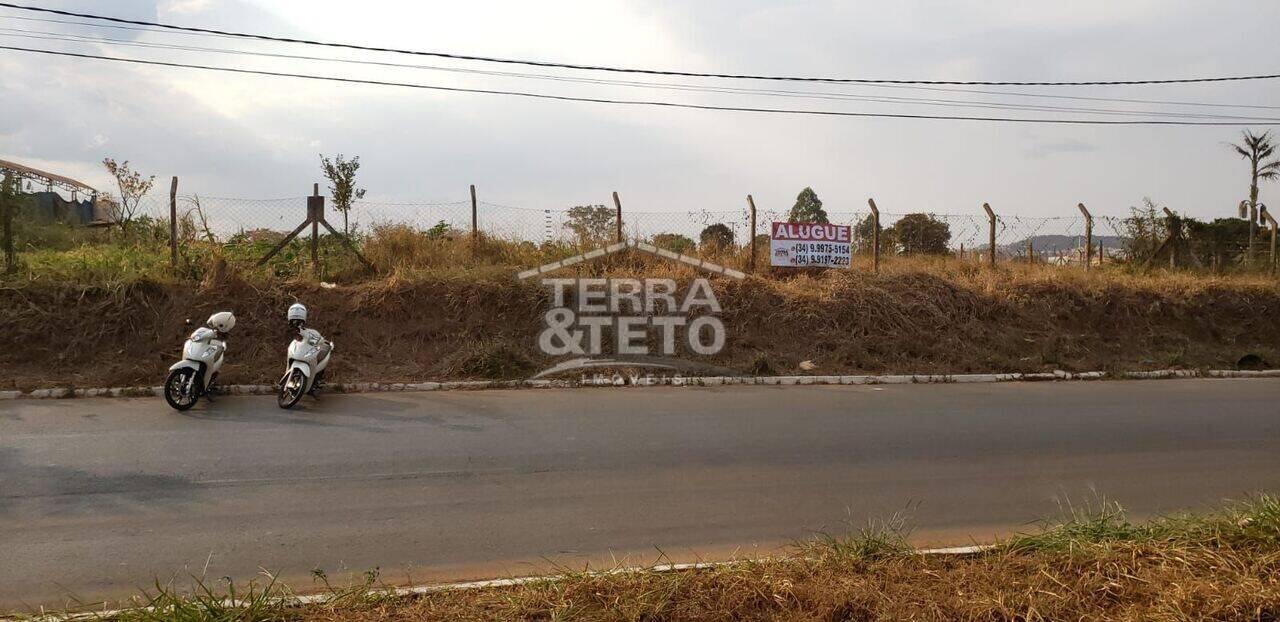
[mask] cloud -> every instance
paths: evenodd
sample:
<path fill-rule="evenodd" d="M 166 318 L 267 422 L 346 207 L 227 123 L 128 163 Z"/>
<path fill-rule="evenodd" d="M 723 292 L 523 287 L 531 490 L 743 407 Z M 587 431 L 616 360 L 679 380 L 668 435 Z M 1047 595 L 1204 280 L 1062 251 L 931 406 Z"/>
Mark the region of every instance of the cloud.
<path fill-rule="evenodd" d="M 983 201 L 1049 215 L 1083 200 L 1099 211 L 1122 210 L 1146 193 L 1175 198 L 1197 216 L 1211 216 L 1239 193 L 1240 164 L 1216 146 L 1235 137 L 1236 128 L 1160 128 L 1020 127 L 979 123 L 818 118 L 568 103 L 222 74 L 0 52 L 0 88 L 5 94 L 5 114 L 0 116 L 0 157 L 55 165 L 102 186 L 101 158 L 128 159 L 147 173 L 181 176 L 184 190 L 222 196 L 300 195 L 318 178 L 318 152 L 360 155 L 371 198 L 404 201 L 466 198 L 467 184 L 476 183 L 484 200 L 536 208 L 607 202 L 610 191 L 620 191 L 628 208 L 641 211 L 740 211 L 749 192 L 763 209 L 785 209 L 800 189 L 811 185 L 837 211 L 863 210 L 870 195 L 887 211 L 978 212 Z M 50 6 L 232 29 L 420 49 L 647 67 L 685 67 L 697 70 L 840 76 L 983 79 L 1172 77 L 1262 71 L 1255 60 L 1268 58 L 1268 25 L 1280 22 L 1280 6 L 1091 2 L 1061 7 L 1017 2 L 780 3 L 751 0 L 656 3 L 615 0 L 575 3 L 476 2 L 471 3 L 203 0 L 64 0 Z M 1016 114 L 1006 110 L 956 108 L 954 100 L 1139 110 L 1155 105 L 1030 98 L 914 88 L 709 81 L 715 85 L 935 100 L 879 102 L 826 100 L 600 85 L 225 55 L 41 42 L 41 46 L 222 65 L 459 86 L 716 104 L 941 114 Z M 1280 87 L 1269 82 L 1157 88 L 1023 89 L 1019 92 L 1242 103 L 1277 101 Z M 110 31 L 156 41 L 440 66 L 579 76 L 598 74 L 339 51 L 177 35 Z M 684 84 L 693 79 L 612 75 L 627 80 Z"/>
<path fill-rule="evenodd" d="M 1096 145 L 1083 141 L 1071 139 L 1053 142 L 1037 142 L 1029 146 L 1024 152 L 1028 157 L 1037 158 L 1042 158 L 1058 154 L 1073 153 L 1083 153 L 1096 152 L 1098 149 Z"/>

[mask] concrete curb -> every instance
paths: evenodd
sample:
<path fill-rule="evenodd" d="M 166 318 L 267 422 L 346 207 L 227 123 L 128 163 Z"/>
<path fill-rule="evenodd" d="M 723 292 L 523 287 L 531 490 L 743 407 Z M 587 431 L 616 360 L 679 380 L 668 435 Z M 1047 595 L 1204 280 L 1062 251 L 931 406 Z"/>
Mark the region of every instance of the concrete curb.
<path fill-rule="evenodd" d="M 527 388 L 581 388 L 604 387 L 681 386 L 699 387 L 745 385 L 788 386 L 799 385 L 860 385 L 978 383 L 1052 381 L 1076 381 L 1118 379 L 1235 378 L 1280 378 L 1280 369 L 1252 371 L 1234 370 L 1168 370 L 1118 372 L 1067 372 L 972 374 L 944 375 L 865 375 L 707 377 L 603 375 L 583 380 L 452 381 L 407 383 L 353 383 L 328 385 L 331 391 L 341 393 L 429 392 L 434 391 Z M 57 399 L 91 397 L 162 397 L 162 387 L 73 388 L 50 388 L 27 391 L 0 391 L 0 401 L 24 399 Z M 276 392 L 275 385 L 231 385 L 221 387 L 223 395 L 270 395 Z"/>

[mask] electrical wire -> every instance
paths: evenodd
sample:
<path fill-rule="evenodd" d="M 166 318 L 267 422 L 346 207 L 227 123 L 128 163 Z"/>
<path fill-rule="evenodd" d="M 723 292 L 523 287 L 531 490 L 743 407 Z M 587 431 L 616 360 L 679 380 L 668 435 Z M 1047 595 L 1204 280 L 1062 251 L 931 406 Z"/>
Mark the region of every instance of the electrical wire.
<path fill-rule="evenodd" d="M 450 92 L 502 95 L 536 99 L 636 106 L 647 106 L 703 110 L 838 117 L 1000 122 L 1033 124 L 1159 126 L 1234 126 L 1249 125 L 1280 126 L 1280 122 L 1242 123 L 1238 122 L 1143 119 L 1123 120 L 1033 118 L 1007 117 L 959 116 L 791 109 L 739 106 L 724 106 L 648 100 L 629 100 L 559 95 L 519 91 L 455 87 L 332 76 L 328 76 L 179 63 L 0 45 L 0 50 L 6 50 L 73 58 L 101 60 L 131 64 L 205 70 L 238 74 L 318 80 L 339 83 L 397 87 Z"/>
<path fill-rule="evenodd" d="M 1270 105 L 1155 99 L 1124 98 L 1024 92 L 1001 90 L 952 88 L 940 86 L 916 86 L 910 85 L 865 83 L 856 86 L 869 88 L 993 95 L 1025 98 L 1148 104 L 1179 106 L 1241 109 L 1280 110 L 1280 106 Z M 81 26 L 104 29 L 113 29 L 140 32 L 228 39 L 238 39 L 230 36 L 110 24 L 101 24 L 92 22 L 4 15 L 0 15 L 4 19 Z M 492 75 L 508 75 L 518 77 L 540 77 L 551 80 L 573 81 L 578 80 L 588 83 L 647 84 L 664 86 L 668 83 L 651 83 L 585 78 L 574 78 L 544 74 L 532 74 L 473 69 L 351 60 L 350 62 L 363 62 L 396 66 L 431 68 L 443 71 Z M 312 58 L 318 60 L 340 60 L 320 57 L 296 56 L 303 59 Z M 764 90 L 747 88 L 742 91 L 764 92 Z M 342 59 L 345 63 L 350 59 Z"/>
<path fill-rule="evenodd" d="M 869 84 L 1028 86 L 1101 86 L 1209 83 L 1273 79 L 1280 78 L 1280 74 L 1268 74 L 1167 79 L 1069 81 L 1006 81 L 881 79 L 711 73 L 591 65 L 471 55 L 443 52 L 411 50 L 370 46 L 184 26 L 24 5 L 8 2 L 0 2 L 0 7 L 139 26 L 146 26 L 181 31 L 285 43 L 309 45 L 365 51 L 427 56 L 472 61 L 579 70 L 673 76 L 731 79 Z"/>
<path fill-rule="evenodd" d="M 860 95 L 845 93 L 775 90 L 627 81 L 441 67 L 437 66 L 249 51 L 232 49 L 144 42 L 74 34 L 44 32 L 0 27 L 0 36 L 80 43 L 91 43 L 148 49 L 159 49 L 338 63 L 429 70 L 579 83 L 694 92 L 739 94 L 794 98 L 967 108 L 1045 112 L 1066 112 L 1095 115 L 1130 116 L 1134 115 L 1177 118 L 1193 118 L 1242 121 L 1280 121 L 1277 117 L 1205 114 L 1170 111 L 1129 110 L 1007 103 L 1003 102 Z"/>

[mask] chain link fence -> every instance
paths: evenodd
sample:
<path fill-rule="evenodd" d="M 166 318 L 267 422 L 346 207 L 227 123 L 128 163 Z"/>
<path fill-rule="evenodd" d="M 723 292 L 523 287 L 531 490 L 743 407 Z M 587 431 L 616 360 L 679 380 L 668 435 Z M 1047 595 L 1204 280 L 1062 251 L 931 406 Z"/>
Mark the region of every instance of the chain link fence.
<path fill-rule="evenodd" d="M 346 214 L 326 204 L 325 219 L 334 229 L 367 246 L 394 234 L 402 241 L 416 239 L 460 239 L 476 233 L 485 239 L 512 242 L 525 249 L 537 249 L 544 258 L 564 257 L 615 241 L 619 237 L 647 241 L 678 252 L 695 253 L 713 244 L 722 257 L 726 248 L 745 261 L 753 234 L 762 241 L 757 246 L 757 265 L 767 265 L 768 238 L 772 223 L 789 221 L 789 210 L 760 209 L 755 212 L 746 204 L 736 209 L 668 211 L 621 211 L 621 233 L 616 205 L 588 205 L 543 210 L 467 199 L 420 202 L 356 201 Z M 256 199 L 191 195 L 177 198 L 179 256 L 183 245 L 215 245 L 228 250 L 224 257 L 237 261 L 257 261 L 296 230 L 301 235 L 287 251 L 291 261 L 305 264 L 309 259 L 309 227 L 300 227 L 308 218 L 308 196 Z M 1062 265 L 1083 263 L 1087 257 L 1124 260 L 1135 228 L 1135 216 L 1097 215 L 1092 218 L 1092 247 L 1086 250 L 1087 218 L 1073 209 L 1058 216 L 1036 216 L 996 212 L 994 226 L 996 261 L 1025 261 Z M 946 255 L 976 259 L 989 257 L 993 228 L 987 214 L 978 209 L 945 213 L 923 212 L 880 212 L 880 255 L 885 258 L 909 255 Z M 144 225 L 149 240 L 168 243 L 170 198 L 157 192 L 144 197 L 134 208 L 117 214 Z M 873 216 L 869 210 L 828 210 L 829 223 L 853 227 L 854 254 L 871 255 Z M 1165 251 L 1163 257 L 1182 252 L 1197 265 L 1226 265 L 1244 252 L 1232 247 L 1225 253 L 1215 246 L 1206 250 L 1192 244 L 1190 251 Z M 1171 230 L 1157 221 L 1143 234 L 1154 240 L 1149 251 L 1158 254 L 1161 241 Z M 328 257 L 341 257 L 340 239 L 321 229 L 322 244 L 329 244 Z M 402 246 L 383 244 L 381 259 L 396 264 Z M 468 252 L 462 246 L 431 251 L 430 261 L 447 261 L 447 253 Z M 104 231 L 113 229 L 112 223 L 98 223 Z"/>
<path fill-rule="evenodd" d="M 509 241 L 543 244 L 610 241 L 616 238 L 616 207 L 600 205 L 558 209 L 525 208 L 480 201 L 474 205 L 475 228 L 487 237 Z M 290 232 L 305 220 L 307 198 L 249 199 L 208 196 L 189 196 L 178 199 L 179 218 L 190 220 L 199 235 L 227 244 Z M 338 230 L 365 237 L 384 227 L 400 227 L 443 235 L 470 234 L 473 222 L 473 205 L 470 200 L 426 202 L 396 202 L 356 201 L 346 216 L 328 205 L 326 219 Z M 696 210 L 673 212 L 622 211 L 623 237 L 697 247 L 712 237 L 740 246 L 749 245 L 752 233 L 750 208 L 732 210 Z M 1084 244 L 1086 224 L 1082 215 L 1039 217 L 997 213 L 995 231 L 998 258 L 1025 258 L 1029 247 L 1038 258 L 1053 259 L 1079 256 Z M 934 226 L 931 252 L 964 253 L 987 252 L 991 227 L 985 213 L 880 213 L 883 255 L 912 254 L 912 249 L 902 241 L 911 226 Z M 869 252 L 870 211 L 828 211 L 829 223 L 854 227 L 857 252 Z M 1114 254 L 1124 246 L 1125 217 L 1095 216 L 1093 238 Z M 788 221 L 788 210 L 758 209 L 755 235 L 768 237 L 771 223 Z M 149 197 L 141 205 L 137 216 L 168 220 L 168 201 Z"/>

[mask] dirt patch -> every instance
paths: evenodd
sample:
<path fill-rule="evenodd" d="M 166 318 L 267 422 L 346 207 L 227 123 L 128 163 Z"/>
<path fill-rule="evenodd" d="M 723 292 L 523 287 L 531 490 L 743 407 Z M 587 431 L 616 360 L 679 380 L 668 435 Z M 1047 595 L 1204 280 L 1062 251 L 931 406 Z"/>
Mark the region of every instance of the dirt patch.
<path fill-rule="evenodd" d="M 804 374 L 1033 372 L 1060 369 L 1071 371 L 1169 368 L 1233 368 L 1248 354 L 1268 361 L 1280 361 L 1280 286 L 1272 283 L 1184 278 L 1150 282 L 1132 278 L 1038 278 L 1015 273 L 955 274 L 908 272 L 886 275 L 834 273 L 783 280 L 716 280 L 714 286 L 728 335 L 725 350 L 713 357 L 682 356 L 748 373 Z M 396 278 L 330 289 L 312 283 L 253 284 L 219 272 L 198 285 L 142 282 L 112 287 L 33 285 L 0 289 L 0 389 L 158 384 L 191 329 L 183 319 L 200 322 L 214 311 L 232 309 L 238 318 L 222 380 L 228 383 L 270 383 L 281 371 L 283 352 L 289 336 L 283 316 L 288 305 L 299 300 L 311 307 L 313 324 L 338 345 L 331 379 L 337 382 L 526 377 L 559 361 L 539 353 L 536 343 L 551 296 L 547 288 L 510 279 Z"/>

